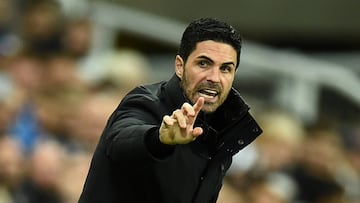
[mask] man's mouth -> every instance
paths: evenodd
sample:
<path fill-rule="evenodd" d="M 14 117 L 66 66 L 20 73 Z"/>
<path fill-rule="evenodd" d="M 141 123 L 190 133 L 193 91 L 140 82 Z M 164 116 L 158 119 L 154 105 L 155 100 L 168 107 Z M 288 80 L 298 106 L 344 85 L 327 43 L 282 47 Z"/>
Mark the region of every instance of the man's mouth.
<path fill-rule="evenodd" d="M 208 98 L 215 98 L 219 93 L 218 91 L 209 89 L 201 89 L 200 91 L 199 89 L 199 94 L 201 97 Z"/>

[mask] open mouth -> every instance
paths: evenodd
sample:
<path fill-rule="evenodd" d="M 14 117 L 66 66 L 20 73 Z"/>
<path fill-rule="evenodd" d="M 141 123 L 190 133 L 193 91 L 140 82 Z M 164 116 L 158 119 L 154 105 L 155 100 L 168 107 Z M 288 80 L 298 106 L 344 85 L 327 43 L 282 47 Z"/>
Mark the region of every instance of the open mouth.
<path fill-rule="evenodd" d="M 206 98 L 214 98 L 219 94 L 218 91 L 209 89 L 203 89 L 199 91 L 200 96 Z"/>

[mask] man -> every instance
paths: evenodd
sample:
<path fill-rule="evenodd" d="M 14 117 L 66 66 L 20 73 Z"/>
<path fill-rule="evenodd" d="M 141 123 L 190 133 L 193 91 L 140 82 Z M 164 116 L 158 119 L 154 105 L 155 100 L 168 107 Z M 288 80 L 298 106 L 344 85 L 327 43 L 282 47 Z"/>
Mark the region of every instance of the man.
<path fill-rule="evenodd" d="M 252 141 L 261 133 L 261 129 L 249 113 L 249 109 L 238 93 L 232 86 L 239 63 L 241 44 L 240 36 L 230 25 L 212 18 L 204 18 L 192 22 L 184 31 L 178 54 L 175 59 L 175 74 L 169 81 L 135 88 L 122 101 L 108 121 L 94 155 L 84 189 L 79 201 L 81 203 L 113 203 L 117 202 L 132 203 L 195 203 L 216 202 L 223 178 L 232 161 L 232 156 Z"/>

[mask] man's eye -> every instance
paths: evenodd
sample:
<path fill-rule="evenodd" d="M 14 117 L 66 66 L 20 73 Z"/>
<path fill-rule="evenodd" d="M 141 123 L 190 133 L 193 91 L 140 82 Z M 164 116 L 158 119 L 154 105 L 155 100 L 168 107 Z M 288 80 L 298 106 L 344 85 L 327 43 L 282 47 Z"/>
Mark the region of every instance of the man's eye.
<path fill-rule="evenodd" d="M 203 60 L 204 61 L 200 61 L 199 64 L 200 67 L 205 67 L 209 65 L 209 63 L 207 61 Z"/>
<path fill-rule="evenodd" d="M 222 66 L 221 69 L 222 72 L 231 72 L 232 71 L 232 67 L 230 66 Z"/>

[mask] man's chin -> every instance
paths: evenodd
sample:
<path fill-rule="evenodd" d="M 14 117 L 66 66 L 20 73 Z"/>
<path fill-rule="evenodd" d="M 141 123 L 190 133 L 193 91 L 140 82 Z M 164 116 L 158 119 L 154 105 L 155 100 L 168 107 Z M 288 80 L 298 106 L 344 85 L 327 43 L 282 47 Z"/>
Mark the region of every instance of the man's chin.
<path fill-rule="evenodd" d="M 210 105 L 214 105 L 218 102 L 219 98 L 218 96 L 212 97 L 206 97 L 202 96 L 204 99 L 205 103 L 208 103 Z"/>
<path fill-rule="evenodd" d="M 209 103 L 205 102 L 203 108 L 202 106 L 202 111 L 206 113 L 212 113 L 216 111 L 218 107 L 219 106 L 213 103 Z"/>

